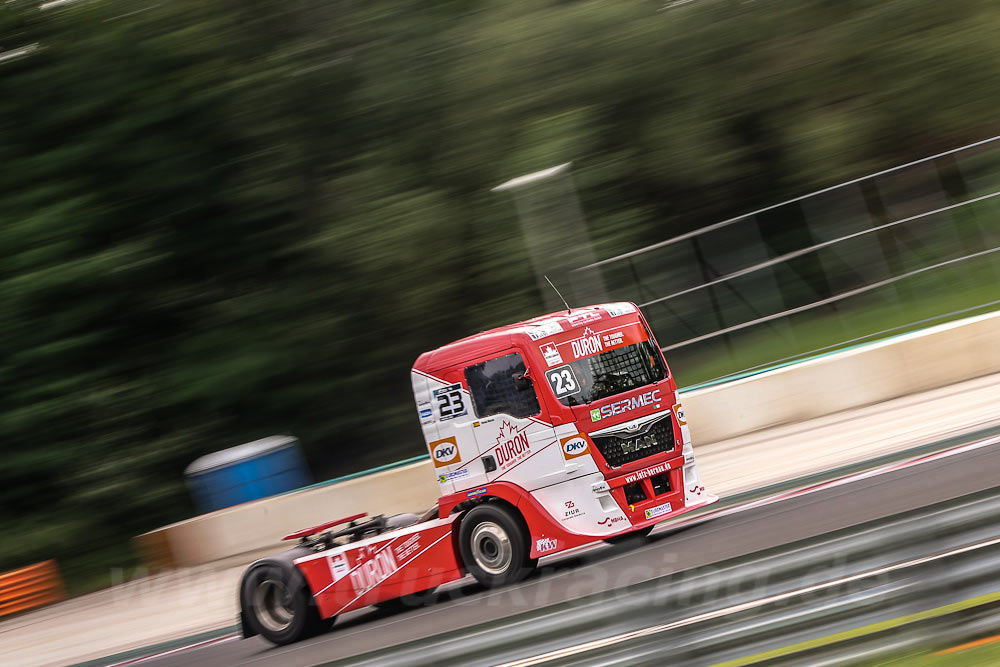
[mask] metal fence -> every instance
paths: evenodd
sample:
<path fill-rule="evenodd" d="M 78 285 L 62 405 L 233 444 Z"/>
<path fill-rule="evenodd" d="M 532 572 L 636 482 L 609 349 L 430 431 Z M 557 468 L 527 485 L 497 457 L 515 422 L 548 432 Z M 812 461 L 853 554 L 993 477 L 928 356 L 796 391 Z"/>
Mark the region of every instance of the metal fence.
<path fill-rule="evenodd" d="M 610 299 L 638 302 L 651 320 L 664 351 L 682 351 L 669 356 L 682 382 L 721 379 L 962 315 L 997 308 L 1000 296 L 1000 137 L 993 137 L 722 221 L 639 249 L 569 270 L 573 282 L 602 282 Z"/>

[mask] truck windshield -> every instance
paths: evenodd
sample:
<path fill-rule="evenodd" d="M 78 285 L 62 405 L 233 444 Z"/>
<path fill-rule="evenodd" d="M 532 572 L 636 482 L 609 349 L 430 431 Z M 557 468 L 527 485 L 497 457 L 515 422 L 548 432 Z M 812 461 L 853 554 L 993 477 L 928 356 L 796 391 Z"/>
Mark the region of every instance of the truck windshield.
<path fill-rule="evenodd" d="M 667 378 L 667 373 L 660 352 L 649 340 L 592 355 L 546 371 L 546 377 L 554 394 L 564 405 L 571 406 L 582 405 L 654 383 Z"/>

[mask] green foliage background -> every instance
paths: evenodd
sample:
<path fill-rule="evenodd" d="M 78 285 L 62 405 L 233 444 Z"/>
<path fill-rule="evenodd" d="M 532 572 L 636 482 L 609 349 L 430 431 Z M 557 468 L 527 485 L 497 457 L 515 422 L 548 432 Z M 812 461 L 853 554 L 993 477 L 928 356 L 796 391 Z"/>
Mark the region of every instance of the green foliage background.
<path fill-rule="evenodd" d="M 1000 49 L 1000 5 L 990 0 L 756 0 L 701 0 L 672 9 L 661 0 L 173 0 L 160 4 L 120 0 L 88 0 L 39 12 L 37 3 L 15 0 L 0 4 L 0 53 L 37 43 L 30 55 L 0 60 L 0 441 L 0 568 L 56 557 L 73 580 L 106 572 L 131 536 L 192 513 L 182 477 L 184 466 L 201 454 L 276 432 L 298 435 L 318 480 L 423 452 L 409 390 L 408 366 L 421 351 L 482 329 L 540 313 L 541 302 L 510 203 L 488 189 L 511 177 L 571 160 L 598 255 L 604 256 L 870 171 L 996 134 Z"/>

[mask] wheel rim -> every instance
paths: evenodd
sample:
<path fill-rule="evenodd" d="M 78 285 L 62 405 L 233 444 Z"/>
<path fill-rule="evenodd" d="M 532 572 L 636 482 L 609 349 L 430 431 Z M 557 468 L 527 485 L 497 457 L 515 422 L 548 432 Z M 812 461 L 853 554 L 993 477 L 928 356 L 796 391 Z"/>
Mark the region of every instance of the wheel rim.
<path fill-rule="evenodd" d="M 499 575 L 504 573 L 509 567 L 513 559 L 513 550 L 511 542 L 505 530 L 495 523 L 488 520 L 477 525 L 473 530 L 471 540 L 472 554 L 478 566 L 490 575 Z"/>
<path fill-rule="evenodd" d="M 255 590 L 254 599 L 257 618 L 266 629 L 272 632 L 281 632 L 290 626 L 294 616 L 294 611 L 291 606 L 291 597 L 287 588 L 283 582 L 272 579 L 266 579 L 259 582 Z"/>

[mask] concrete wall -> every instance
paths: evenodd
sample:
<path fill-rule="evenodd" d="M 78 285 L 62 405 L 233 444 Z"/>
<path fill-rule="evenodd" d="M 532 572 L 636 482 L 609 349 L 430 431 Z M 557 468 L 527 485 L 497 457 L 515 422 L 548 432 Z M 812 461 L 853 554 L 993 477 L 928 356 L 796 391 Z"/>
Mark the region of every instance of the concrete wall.
<path fill-rule="evenodd" d="M 279 547 L 281 537 L 296 530 L 360 512 L 391 514 L 405 512 L 423 512 L 436 502 L 439 493 L 436 478 L 429 460 L 330 485 L 286 494 L 243 504 L 206 514 L 140 535 L 134 539 L 144 562 L 153 569 L 160 569 L 201 564 L 241 554 Z M 293 542 L 283 544 L 290 548 Z"/>
<path fill-rule="evenodd" d="M 1000 313 L 991 313 L 945 324 L 728 383 L 681 394 L 695 445 L 719 441 L 771 426 L 804 420 L 947 385 L 1000 371 Z"/>
<path fill-rule="evenodd" d="M 946 385 L 1000 371 L 1000 312 L 961 320 L 717 386 L 683 393 L 682 397 L 695 446 L 715 442 L 779 424 L 801 421 Z M 364 477 L 245 504 L 204 515 L 141 535 L 135 539 L 147 565 L 158 568 L 194 565 L 277 546 L 279 538 L 291 531 L 362 511 L 377 513 L 419 512 L 433 505 L 439 495 L 435 475 L 429 460 Z"/>

